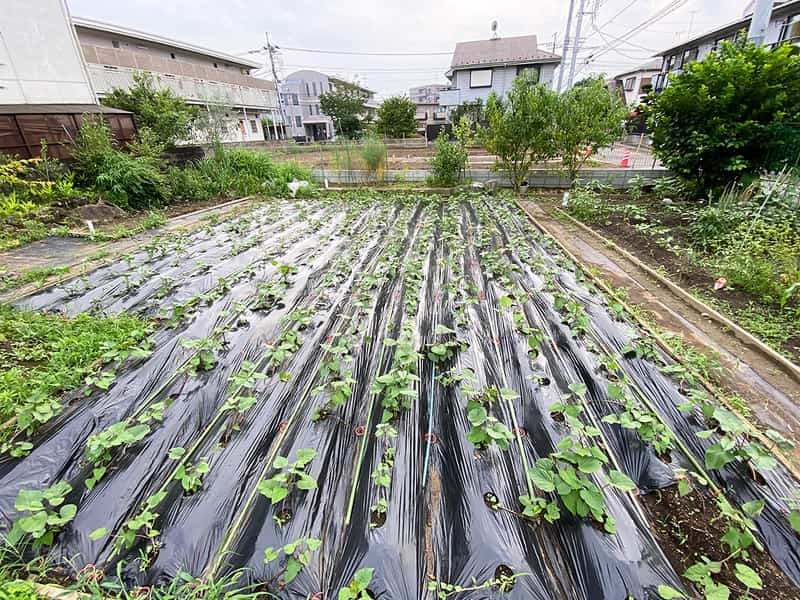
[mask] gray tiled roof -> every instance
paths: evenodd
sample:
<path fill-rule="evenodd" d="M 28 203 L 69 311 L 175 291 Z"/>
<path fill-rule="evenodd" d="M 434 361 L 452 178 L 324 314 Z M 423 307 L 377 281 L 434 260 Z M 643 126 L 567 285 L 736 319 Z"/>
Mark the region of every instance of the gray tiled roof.
<path fill-rule="evenodd" d="M 456 45 L 451 64 L 451 69 L 488 64 L 516 63 L 530 61 L 544 61 L 559 60 L 559 56 L 549 52 L 539 49 L 536 35 L 521 36 L 461 42 Z"/>

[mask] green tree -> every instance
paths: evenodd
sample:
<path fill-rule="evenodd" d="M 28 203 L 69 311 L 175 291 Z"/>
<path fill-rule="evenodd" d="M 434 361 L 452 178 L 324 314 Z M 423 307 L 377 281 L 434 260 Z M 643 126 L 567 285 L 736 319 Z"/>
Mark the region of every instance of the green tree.
<path fill-rule="evenodd" d="M 355 87 L 345 87 L 335 92 L 323 93 L 320 97 L 320 107 L 323 113 L 331 117 L 338 134 L 352 139 L 360 136 L 362 129 L 362 117 L 365 112 L 364 104 L 367 98 L 366 94 Z"/>
<path fill-rule="evenodd" d="M 115 88 L 103 99 L 103 103 L 112 107 L 130 111 L 134 114 L 134 119 L 138 128 L 151 130 L 155 140 L 166 147 L 170 147 L 189 136 L 196 113 L 195 108 L 188 105 L 183 99 L 167 88 L 159 89 L 152 74 L 138 72 L 134 74 L 134 83 L 129 89 Z"/>
<path fill-rule="evenodd" d="M 496 168 L 507 171 L 515 190 L 519 192 L 532 164 L 542 162 L 554 156 L 555 116 L 559 100 L 558 95 L 543 85 L 537 83 L 536 75 L 532 73 L 523 73 L 515 79 L 512 88 L 504 99 L 492 93 L 487 101 L 486 114 L 488 126 L 482 130 L 480 138 L 486 149 L 497 157 Z"/>
<path fill-rule="evenodd" d="M 596 154 L 598 150 L 611 144 L 621 136 L 623 131 L 623 123 L 630 113 L 619 95 L 606 89 L 602 78 L 596 78 L 573 88 L 559 97 L 556 112 L 556 124 L 554 140 L 556 153 L 561 158 L 562 170 L 573 185 L 579 170 L 592 155 Z"/>
<path fill-rule="evenodd" d="M 780 168 L 788 161 L 796 161 L 800 148 L 800 58 L 793 46 L 785 45 L 771 49 L 743 40 L 736 43 L 726 43 L 699 62 L 691 64 L 679 75 L 671 77 L 669 86 L 653 101 L 650 113 L 654 150 L 665 165 L 696 188 L 697 193 L 723 187 L 747 175 Z"/>
<path fill-rule="evenodd" d="M 473 127 L 473 123 L 469 117 L 462 117 L 459 122 L 453 125 L 453 134 L 454 140 L 451 140 L 443 128 L 434 142 L 435 153 L 431 160 L 431 167 L 432 181 L 435 185 L 450 186 L 456 185 L 462 178 L 468 163 L 468 149 L 474 141 L 476 133 Z"/>
<path fill-rule="evenodd" d="M 378 108 L 375 129 L 377 133 L 392 138 L 408 137 L 416 134 L 416 130 L 417 126 L 415 117 L 416 113 L 416 105 L 407 98 L 400 96 L 396 96 L 385 99 Z"/>
<path fill-rule="evenodd" d="M 467 117 L 474 123 L 481 126 L 486 124 L 486 113 L 482 98 L 476 98 L 475 100 L 469 101 L 465 101 L 452 110 L 449 116 L 452 123 L 459 123 L 463 117 Z"/>

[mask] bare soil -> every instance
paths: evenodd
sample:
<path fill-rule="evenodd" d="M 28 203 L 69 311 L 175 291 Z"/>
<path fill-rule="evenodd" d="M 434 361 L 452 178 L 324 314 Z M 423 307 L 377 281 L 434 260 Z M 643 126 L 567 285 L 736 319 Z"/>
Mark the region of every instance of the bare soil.
<path fill-rule="evenodd" d="M 717 511 L 713 498 L 696 491 L 682 498 L 673 487 L 643 496 L 642 501 L 651 518 L 651 524 L 662 549 L 678 573 L 681 574 L 704 555 L 713 561 L 724 561 L 729 555 L 727 548 L 721 541 L 727 530 Z M 798 598 L 800 591 L 781 570 L 769 554 L 751 548 L 747 564 L 756 570 L 762 579 L 764 590 L 750 592 L 750 598 L 779 600 Z M 724 562 L 722 570 L 715 580 L 728 586 L 732 590 L 731 598 L 738 598 L 747 591 L 734 575 L 735 558 Z M 687 589 L 692 589 L 692 583 L 684 580 Z"/>

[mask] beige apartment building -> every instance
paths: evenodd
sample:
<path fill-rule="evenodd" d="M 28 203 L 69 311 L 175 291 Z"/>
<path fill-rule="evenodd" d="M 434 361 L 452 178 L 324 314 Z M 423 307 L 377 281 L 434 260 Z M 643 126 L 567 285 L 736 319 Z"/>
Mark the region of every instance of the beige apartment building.
<path fill-rule="evenodd" d="M 152 74 L 158 85 L 169 88 L 188 102 L 214 111 L 217 119 L 225 122 L 223 141 L 231 142 L 258 141 L 278 136 L 281 120 L 275 84 L 271 81 L 255 77 L 251 73 L 262 66 L 259 62 L 179 41 L 128 28 L 73 16 L 72 20 L 93 88 L 100 100 L 114 87 L 126 88 L 132 86 L 134 73 L 138 71 Z M 262 126 L 262 118 L 275 125 L 269 125 L 266 136 Z"/>

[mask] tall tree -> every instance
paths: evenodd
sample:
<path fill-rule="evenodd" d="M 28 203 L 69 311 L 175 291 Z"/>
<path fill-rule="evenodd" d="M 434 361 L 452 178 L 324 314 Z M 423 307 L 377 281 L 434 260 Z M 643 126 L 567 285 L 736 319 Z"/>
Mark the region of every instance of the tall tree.
<path fill-rule="evenodd" d="M 188 138 L 196 115 L 195 108 L 187 104 L 185 100 L 168 88 L 158 88 L 152 74 L 137 72 L 133 75 L 134 83 L 129 89 L 115 88 L 103 99 L 103 104 L 132 112 L 138 129 L 149 129 L 151 139 L 170 148 L 177 142 Z"/>
<path fill-rule="evenodd" d="M 497 157 L 497 168 L 507 171 L 517 193 L 527 177 L 531 164 L 543 162 L 554 156 L 554 135 L 555 117 L 558 101 L 558 95 L 543 85 L 537 83 L 536 74 L 524 73 L 515 79 L 512 88 L 503 99 L 492 93 L 487 102 L 486 111 L 487 127 L 481 130 L 481 140 L 487 150 Z"/>
<path fill-rule="evenodd" d="M 400 96 L 396 96 L 385 99 L 378 108 L 377 120 L 375 124 L 375 128 L 378 133 L 391 138 L 396 138 L 409 137 L 416 134 L 416 105 L 407 98 Z"/>
<path fill-rule="evenodd" d="M 324 93 L 320 96 L 320 107 L 323 113 L 331 117 L 338 134 L 351 138 L 358 137 L 362 130 L 362 118 L 366 110 L 364 105 L 367 98 L 366 94 L 355 87 L 346 86 L 334 92 Z"/>

